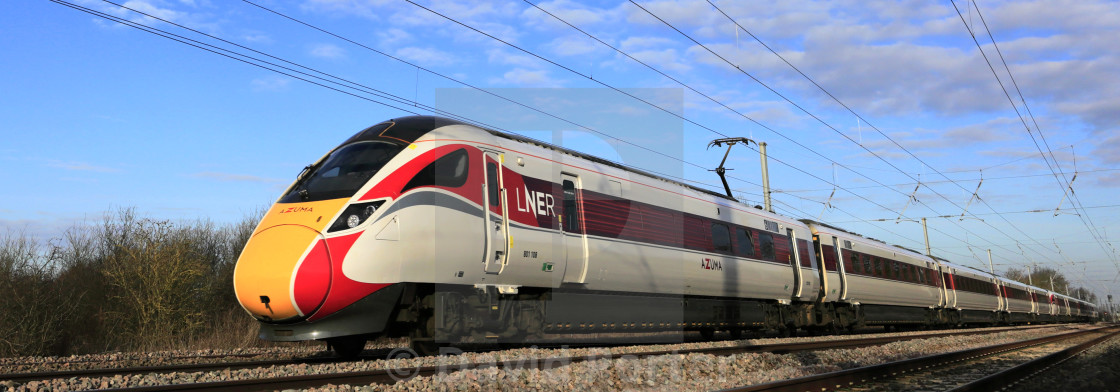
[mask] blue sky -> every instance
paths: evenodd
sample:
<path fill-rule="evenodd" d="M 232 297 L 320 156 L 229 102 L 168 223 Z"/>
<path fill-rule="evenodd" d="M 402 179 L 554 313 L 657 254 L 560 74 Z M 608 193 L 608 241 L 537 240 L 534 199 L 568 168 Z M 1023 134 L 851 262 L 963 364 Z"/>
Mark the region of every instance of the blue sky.
<path fill-rule="evenodd" d="M 533 3 L 617 49 L 612 49 L 522 1 L 414 0 L 418 4 L 493 36 L 488 37 L 406 1 L 258 1 L 261 5 L 354 42 L 326 34 L 244 2 L 134 0 L 118 4 L 166 20 L 161 21 L 97 0 L 70 0 L 78 5 L 242 53 L 250 52 L 176 26 L 171 22 L 399 97 L 398 109 L 376 104 L 370 93 L 336 86 L 349 95 L 156 36 L 44 0 L 6 1 L 0 16 L 0 75 L 1 182 L 0 225 L 48 238 L 78 221 L 94 220 L 111 208 L 130 207 L 156 218 L 230 222 L 271 203 L 303 167 L 358 130 L 388 118 L 440 110 L 647 169 L 667 172 L 718 190 L 718 178 L 703 168 L 714 168 L 723 154 L 703 148 L 720 135 L 749 137 L 768 142 L 776 211 L 793 217 L 818 219 L 891 243 L 921 249 L 921 226 L 905 220 L 929 217 L 934 253 L 962 264 L 986 268 L 985 250 L 992 248 L 997 270 L 1037 263 L 1053 266 L 1100 295 L 1120 292 L 1118 258 L 1109 241 L 1120 232 L 1120 131 L 1120 54 L 1111 40 L 1120 34 L 1120 9 L 1114 1 L 983 1 L 973 4 L 944 2 L 811 1 L 747 2 L 708 1 L 553 1 Z M 757 154 L 742 148 L 729 158 L 733 186 L 749 204 L 761 204 Z M 519 109 L 478 104 L 460 81 L 571 120 L 528 125 Z M 658 121 L 680 131 L 672 138 L 651 138 L 646 125 L 630 120 L 607 120 L 612 113 Z M 968 32 L 970 25 L 1023 117 L 1021 121 Z M 667 153 L 681 160 L 633 153 L 628 142 Z M 784 58 L 850 108 L 849 112 L 784 62 Z M 982 25 L 986 22 L 1014 78 L 1012 82 Z M 1062 190 L 1075 173 L 1076 213 Z M 657 108 L 614 91 L 612 86 L 649 99 Z M 1016 84 L 1034 117 L 1027 117 Z M 750 33 L 782 56 L 771 54 Z"/>

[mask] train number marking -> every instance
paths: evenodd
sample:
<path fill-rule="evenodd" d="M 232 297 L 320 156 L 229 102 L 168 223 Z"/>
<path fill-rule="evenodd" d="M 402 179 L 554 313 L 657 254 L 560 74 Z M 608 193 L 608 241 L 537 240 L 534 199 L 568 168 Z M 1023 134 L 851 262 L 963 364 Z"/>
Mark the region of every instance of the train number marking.
<path fill-rule="evenodd" d="M 705 258 L 702 260 L 701 267 L 702 269 L 711 270 L 715 270 L 722 271 L 722 264 L 720 260 L 713 260 L 709 258 Z"/>

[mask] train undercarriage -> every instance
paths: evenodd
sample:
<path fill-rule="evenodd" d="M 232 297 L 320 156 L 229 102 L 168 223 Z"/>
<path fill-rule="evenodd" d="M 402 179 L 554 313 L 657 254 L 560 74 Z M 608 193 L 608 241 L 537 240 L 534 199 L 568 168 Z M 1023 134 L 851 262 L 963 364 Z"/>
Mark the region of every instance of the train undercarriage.
<path fill-rule="evenodd" d="M 698 332 L 703 339 L 713 339 L 718 332 L 736 339 L 748 334 L 770 334 L 789 335 L 801 331 L 814 334 L 834 334 L 869 326 L 884 326 L 890 330 L 1040 322 L 1049 321 L 1031 317 L 1014 319 L 1005 312 L 973 312 L 950 309 L 865 305 L 848 303 L 767 301 L 676 295 L 655 295 L 588 291 L 578 287 L 540 288 L 403 283 L 390 286 L 323 320 L 312 323 L 262 325 L 261 337 L 270 340 L 324 340 L 341 356 L 357 356 L 368 340 L 381 336 L 409 338 L 411 347 L 418 355 L 437 355 L 445 348 L 461 344 L 523 344 L 589 334 L 610 334 L 615 341 L 643 337 L 653 332 L 683 340 L 684 332 Z"/>

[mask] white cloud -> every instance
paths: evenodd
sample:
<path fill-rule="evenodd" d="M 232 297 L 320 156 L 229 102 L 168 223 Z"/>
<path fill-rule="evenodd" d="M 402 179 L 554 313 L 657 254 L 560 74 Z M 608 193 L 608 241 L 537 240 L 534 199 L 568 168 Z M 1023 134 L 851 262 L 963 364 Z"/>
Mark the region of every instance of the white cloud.
<path fill-rule="evenodd" d="M 313 12 L 319 12 L 339 14 L 352 15 L 378 20 L 380 13 L 375 10 L 393 2 L 389 0 L 309 0 L 300 5 L 302 10 Z"/>
<path fill-rule="evenodd" d="M 255 32 L 253 33 L 249 33 L 242 35 L 242 40 L 251 43 L 269 44 L 273 42 L 273 39 L 269 35 L 264 33 Z"/>
<path fill-rule="evenodd" d="M 629 52 L 630 56 L 652 66 L 661 70 L 667 70 L 679 72 L 686 72 L 692 69 L 687 60 L 675 49 L 652 50 L 646 50 Z"/>
<path fill-rule="evenodd" d="M 129 8 L 152 16 L 161 19 L 167 20 L 172 22 L 176 22 L 183 18 L 186 14 L 183 12 L 176 11 L 169 8 L 162 8 L 155 5 L 148 1 L 133 0 L 122 3 L 123 8 Z M 156 21 L 150 17 L 143 17 L 139 21 L 150 23 Z M 121 8 L 122 14 L 127 14 L 136 15 Z"/>
<path fill-rule="evenodd" d="M 556 0 L 558 1 L 542 2 L 537 4 L 538 7 L 557 17 L 582 29 L 615 18 L 614 12 L 610 10 L 590 7 L 586 5 L 566 0 Z M 546 14 L 535 8 L 530 7 L 524 11 L 523 16 L 538 22 L 543 22 L 556 28 L 569 29 L 567 25 Z"/>
<path fill-rule="evenodd" d="M 546 44 L 552 52 L 562 56 L 584 56 L 607 49 L 601 44 L 581 35 L 582 36 L 570 36 L 557 38 Z"/>
<path fill-rule="evenodd" d="M 488 62 L 492 64 L 509 65 L 519 67 L 540 67 L 544 63 L 540 60 L 534 57 L 517 52 L 513 52 L 504 48 L 488 49 L 487 54 Z"/>
<path fill-rule="evenodd" d="M 412 34 L 402 29 L 396 28 L 388 28 L 390 29 L 379 30 L 377 33 L 379 43 L 384 46 L 394 46 L 412 40 Z"/>
<path fill-rule="evenodd" d="M 516 68 L 507 72 L 500 79 L 490 80 L 494 83 L 499 84 L 515 85 L 529 87 L 562 87 L 562 82 L 549 76 L 548 71 L 540 70 L 528 70 L 521 68 Z"/>
<path fill-rule="evenodd" d="M 287 77 L 277 76 L 268 76 L 260 78 L 254 79 L 250 82 L 254 91 L 261 92 L 278 92 L 287 90 L 292 79 Z"/>
<path fill-rule="evenodd" d="M 345 58 L 346 54 L 345 50 L 338 46 L 331 44 L 314 44 L 311 48 L 309 53 L 313 56 L 328 59 L 338 59 Z"/>
<path fill-rule="evenodd" d="M 622 41 L 619 48 L 626 52 L 637 50 L 670 46 L 675 46 L 676 41 L 667 38 L 654 36 L 637 36 L 633 37 L 629 37 Z"/>
<path fill-rule="evenodd" d="M 397 50 L 395 53 L 396 56 L 424 66 L 444 66 L 454 64 L 458 62 L 455 56 L 449 53 L 433 48 L 406 47 Z"/>

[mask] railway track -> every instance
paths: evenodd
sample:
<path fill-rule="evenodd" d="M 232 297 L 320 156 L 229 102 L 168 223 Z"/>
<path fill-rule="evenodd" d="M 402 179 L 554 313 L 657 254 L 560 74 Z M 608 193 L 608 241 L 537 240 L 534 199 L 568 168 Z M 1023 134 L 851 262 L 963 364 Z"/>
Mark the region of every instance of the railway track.
<path fill-rule="evenodd" d="M 949 336 L 989 334 L 1017 330 L 1053 327 L 1049 325 L 1006 328 L 991 328 L 980 331 L 955 331 L 884 337 L 878 336 L 791 343 L 738 345 L 726 347 L 712 347 L 683 350 L 664 350 L 596 355 L 538 358 L 526 358 L 515 360 L 414 367 L 374 369 L 365 371 L 290 376 L 170 385 L 149 386 L 123 389 L 133 391 L 211 390 L 266 390 L 315 387 L 330 384 L 343 384 L 360 385 L 376 383 L 393 383 L 419 376 L 428 376 L 470 369 L 499 368 L 526 369 L 530 368 L 546 370 L 586 361 L 652 357 L 677 354 L 702 354 L 724 356 L 737 354 L 766 352 L 779 354 L 792 352 L 874 346 L 893 342 Z M 130 374 L 160 372 L 195 372 L 289 365 L 295 363 L 308 364 L 308 360 L 298 361 L 250 361 L 227 364 L 203 364 L 186 367 L 176 366 L 121 369 L 98 369 L 97 373 L 63 372 L 59 374 L 25 374 L 18 377 L 0 376 L 0 380 L 18 380 L 22 382 L 51 378 L 102 377 Z M 313 363 L 329 363 L 340 359 L 318 358 Z M 384 357 L 385 353 L 377 353 L 366 358 Z"/>
<path fill-rule="evenodd" d="M 1113 328 L 1111 332 L 1105 334 L 1077 345 L 1030 361 L 1000 372 L 969 383 L 952 390 L 954 392 L 982 392 L 1002 390 L 1006 390 L 1034 376 L 1039 375 L 1097 345 L 1105 342 L 1120 335 L 1120 329 Z"/>
<path fill-rule="evenodd" d="M 991 370 L 987 373 L 976 375 L 976 361 L 991 360 L 990 356 L 998 356 L 999 361 L 1021 363 L 1028 360 L 1014 357 L 1023 355 L 1024 350 L 1058 351 L 1054 349 L 1045 350 L 1039 347 L 1077 339 L 1089 340 L 1081 351 L 1120 332 L 1120 327 L 1102 327 L 1027 340 L 958 351 L 822 374 L 781 381 L 724 390 L 728 392 L 767 391 L 771 392 L 836 391 L 919 390 L 945 390 L 960 385 L 970 391 L 993 391 L 993 385 L 1023 378 L 1017 373 L 996 377 L 975 386 L 969 386 L 971 382 L 999 370 Z M 1102 335 L 1092 339 L 1085 339 L 1095 335 Z M 1035 353 L 1032 357 L 1046 355 Z"/>
<path fill-rule="evenodd" d="M 319 357 L 317 358 L 305 358 L 225 362 L 162 365 L 152 366 L 136 366 L 73 370 L 50 371 L 42 372 L 0 374 L 0 381 L 11 381 L 19 383 L 60 378 L 88 378 L 123 375 L 154 373 L 188 372 L 233 369 L 244 369 L 274 366 L 282 366 L 296 364 L 317 364 L 347 361 L 336 357 Z M 378 349 L 380 350 L 371 350 L 357 360 L 372 360 L 385 358 L 392 350 Z M 214 358 L 228 357 L 232 356 L 214 356 Z"/>

